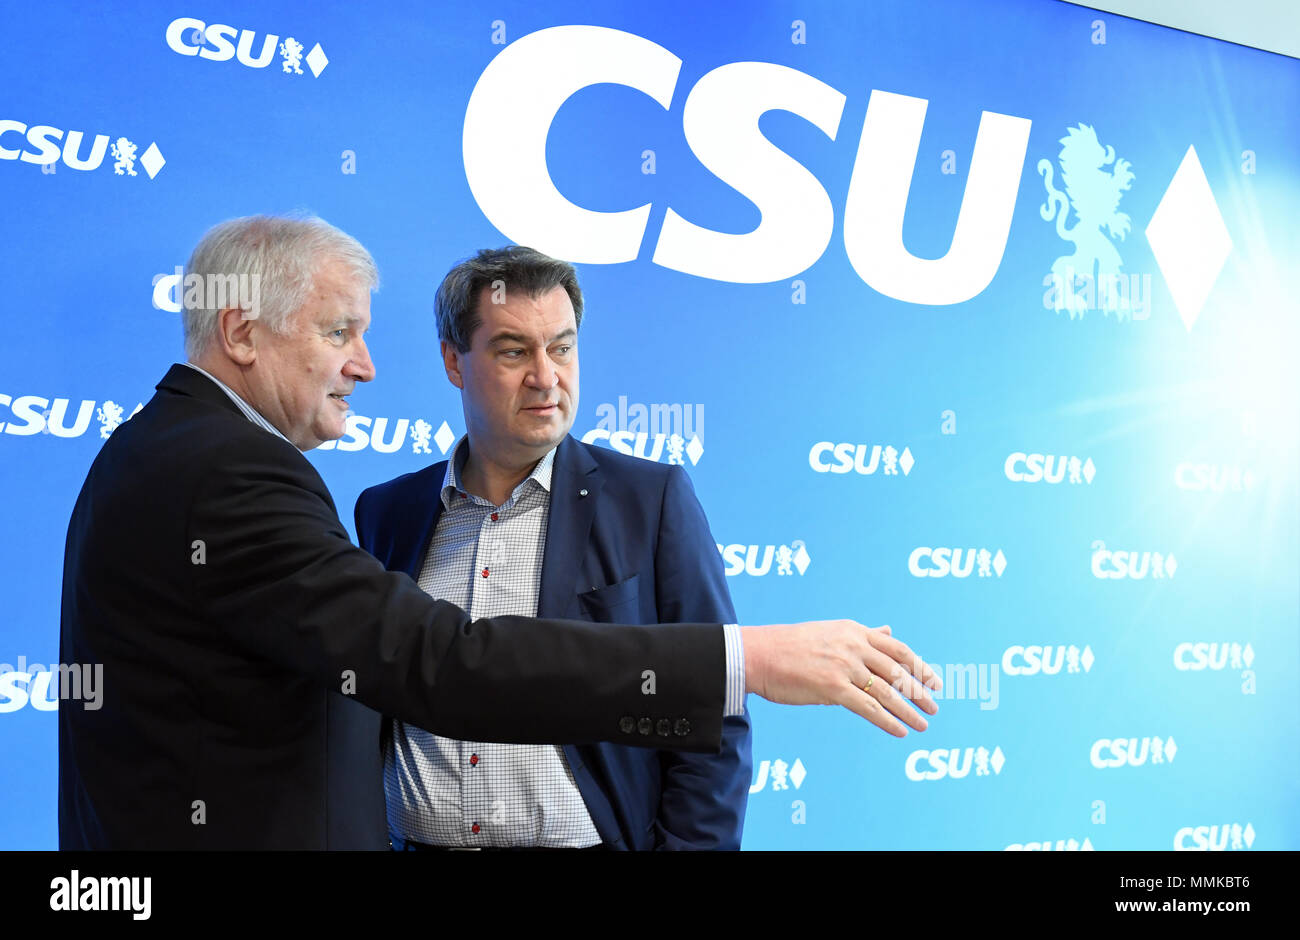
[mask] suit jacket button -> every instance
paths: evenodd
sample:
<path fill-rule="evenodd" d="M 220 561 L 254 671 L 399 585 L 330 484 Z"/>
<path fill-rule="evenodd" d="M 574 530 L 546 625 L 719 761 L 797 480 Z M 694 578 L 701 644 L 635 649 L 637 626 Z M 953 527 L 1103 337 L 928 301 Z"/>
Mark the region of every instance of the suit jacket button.
<path fill-rule="evenodd" d="M 650 735 L 653 729 L 653 723 L 651 719 L 647 717 L 643 717 L 638 723 L 638 732 L 642 735 Z"/>
<path fill-rule="evenodd" d="M 673 729 L 675 735 L 679 736 L 686 736 L 690 734 L 691 730 L 691 725 L 687 719 L 682 718 L 677 720 Z"/>
<path fill-rule="evenodd" d="M 634 718 L 630 716 L 625 716 L 620 719 L 619 725 L 621 733 L 629 734 L 633 732 L 636 724 Z"/>
<path fill-rule="evenodd" d="M 671 723 L 667 718 L 658 720 L 656 727 L 656 734 L 659 736 L 669 736 L 671 732 Z"/>

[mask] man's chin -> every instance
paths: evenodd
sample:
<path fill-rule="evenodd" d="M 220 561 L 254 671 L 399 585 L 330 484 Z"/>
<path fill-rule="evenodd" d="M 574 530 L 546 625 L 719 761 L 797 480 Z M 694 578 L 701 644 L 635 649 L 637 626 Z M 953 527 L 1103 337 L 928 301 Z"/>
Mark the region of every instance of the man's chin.
<path fill-rule="evenodd" d="M 346 429 L 345 420 L 341 419 L 337 423 L 326 427 L 315 429 L 314 434 L 320 440 L 314 447 L 319 447 L 325 444 L 330 444 L 338 441 L 344 436 Z"/>
<path fill-rule="evenodd" d="M 549 450 L 559 444 L 569 432 L 572 422 L 560 420 L 553 426 L 536 429 L 536 433 L 531 435 L 533 446 L 540 449 Z"/>

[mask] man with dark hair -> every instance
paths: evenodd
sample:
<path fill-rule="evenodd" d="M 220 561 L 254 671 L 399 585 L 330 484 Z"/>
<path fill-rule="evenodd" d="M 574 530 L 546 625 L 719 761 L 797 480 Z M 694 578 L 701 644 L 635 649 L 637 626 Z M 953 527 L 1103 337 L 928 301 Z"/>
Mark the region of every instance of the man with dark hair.
<path fill-rule="evenodd" d="M 473 619 L 454 605 L 432 600 L 404 575 L 391 573 L 350 542 L 321 477 L 301 453 L 342 435 L 348 394 L 375 375 L 365 342 L 376 267 L 360 243 L 321 220 L 251 217 L 221 224 L 205 235 L 188 264 L 190 272 L 258 282 L 256 311 L 199 298 L 185 310 L 187 363 L 172 366 L 149 403 L 105 442 L 88 473 L 68 526 L 63 585 L 60 661 L 103 664 L 104 692 L 100 709 L 59 708 L 59 823 L 61 848 L 385 848 L 377 710 L 449 736 L 527 743 L 611 740 L 650 745 L 637 731 L 641 717 L 672 717 L 670 747 L 716 750 L 725 715 L 739 713 L 746 688 L 778 701 L 838 703 L 899 734 L 903 728 L 886 708 L 923 729 L 924 720 L 869 677 L 892 678 L 908 660 L 906 649 L 886 635 L 848 621 L 726 630 L 721 623 L 604 629 L 581 623 L 502 617 Z M 658 670 L 658 694 L 650 701 L 639 692 L 645 668 Z M 919 686 L 906 690 L 933 711 Z"/>
<path fill-rule="evenodd" d="M 435 298 L 435 313 L 439 339 L 450 343 L 461 353 L 469 352 L 472 336 L 482 322 L 479 301 L 483 288 L 490 289 L 489 300 L 498 305 L 505 303 L 507 290 L 520 292 L 530 297 L 537 297 L 555 288 L 562 288 L 568 297 L 574 313 L 575 330 L 581 327 L 585 303 L 573 265 L 524 246 L 507 246 L 496 250 L 482 249 L 472 258 L 464 260 L 449 271 L 440 285 Z"/>
<path fill-rule="evenodd" d="M 585 305 L 574 267 L 522 246 L 483 251 L 452 268 L 436 292 L 436 312 L 444 369 L 461 393 L 467 432 L 446 460 L 363 492 L 355 507 L 358 539 L 392 570 L 405 571 L 433 596 L 463 607 L 474 617 L 511 615 L 570 618 L 602 623 L 733 622 L 735 617 L 721 562 L 704 514 L 684 469 L 645 461 L 577 442 L 569 435 L 579 400 L 578 333 Z M 668 849 L 739 849 L 751 767 L 749 720 L 744 712 L 724 720 L 721 750 L 715 754 L 685 754 L 605 743 L 576 746 L 503 745 L 444 737 L 394 719 L 385 750 L 385 780 L 390 838 L 405 848 L 457 847 Z M 637 723 L 642 743 L 668 744 L 674 722 L 647 717 Z"/>

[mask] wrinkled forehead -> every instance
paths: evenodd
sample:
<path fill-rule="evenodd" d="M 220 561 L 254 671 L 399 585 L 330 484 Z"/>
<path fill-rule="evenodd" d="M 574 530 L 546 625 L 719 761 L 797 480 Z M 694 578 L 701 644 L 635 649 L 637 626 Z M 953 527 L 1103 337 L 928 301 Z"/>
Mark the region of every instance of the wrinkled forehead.
<path fill-rule="evenodd" d="M 371 319 L 370 286 L 366 280 L 338 261 L 318 267 L 306 303 L 294 314 L 299 326 L 354 327 L 363 331 L 369 327 Z"/>
<path fill-rule="evenodd" d="M 531 296 L 524 288 L 497 287 L 487 286 L 480 292 L 476 310 L 479 322 L 470 339 L 471 343 L 492 342 L 503 333 L 517 338 L 525 337 L 548 344 L 565 335 L 576 335 L 576 318 L 570 297 L 561 285 Z"/>

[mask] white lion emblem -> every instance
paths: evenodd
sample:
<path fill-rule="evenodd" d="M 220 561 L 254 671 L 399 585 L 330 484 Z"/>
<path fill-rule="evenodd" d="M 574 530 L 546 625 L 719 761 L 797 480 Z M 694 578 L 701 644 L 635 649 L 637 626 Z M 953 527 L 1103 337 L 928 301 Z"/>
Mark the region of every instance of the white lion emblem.
<path fill-rule="evenodd" d="M 1076 246 L 1073 254 L 1060 257 L 1052 264 L 1052 279 L 1056 288 L 1055 310 L 1069 310 L 1071 319 L 1082 317 L 1089 304 L 1087 297 L 1094 285 L 1104 313 L 1114 311 L 1121 320 L 1128 306 L 1114 286 L 1120 277 L 1121 259 L 1110 238 L 1124 239 L 1130 227 L 1130 216 L 1117 210 L 1123 192 L 1130 189 L 1134 177 L 1127 160 L 1117 159 L 1113 146 L 1101 147 L 1093 127 L 1081 124 L 1068 129 L 1059 157 L 1064 194 L 1053 186 L 1053 165 L 1049 159 L 1040 160 L 1036 169 L 1044 178 L 1048 199 L 1040 208 L 1040 216 L 1049 222 L 1055 219 L 1058 236 Z M 1072 208 L 1077 218 L 1076 226 L 1067 229 L 1067 218 Z M 1084 279 L 1084 293 L 1076 292 L 1076 277 Z M 1102 169 L 1114 163 L 1113 172 Z"/>
<path fill-rule="evenodd" d="M 114 171 L 116 175 L 125 175 L 137 176 L 134 166 L 137 149 L 136 145 L 124 137 L 120 137 L 111 147 L 111 152 L 114 159 Z"/>

